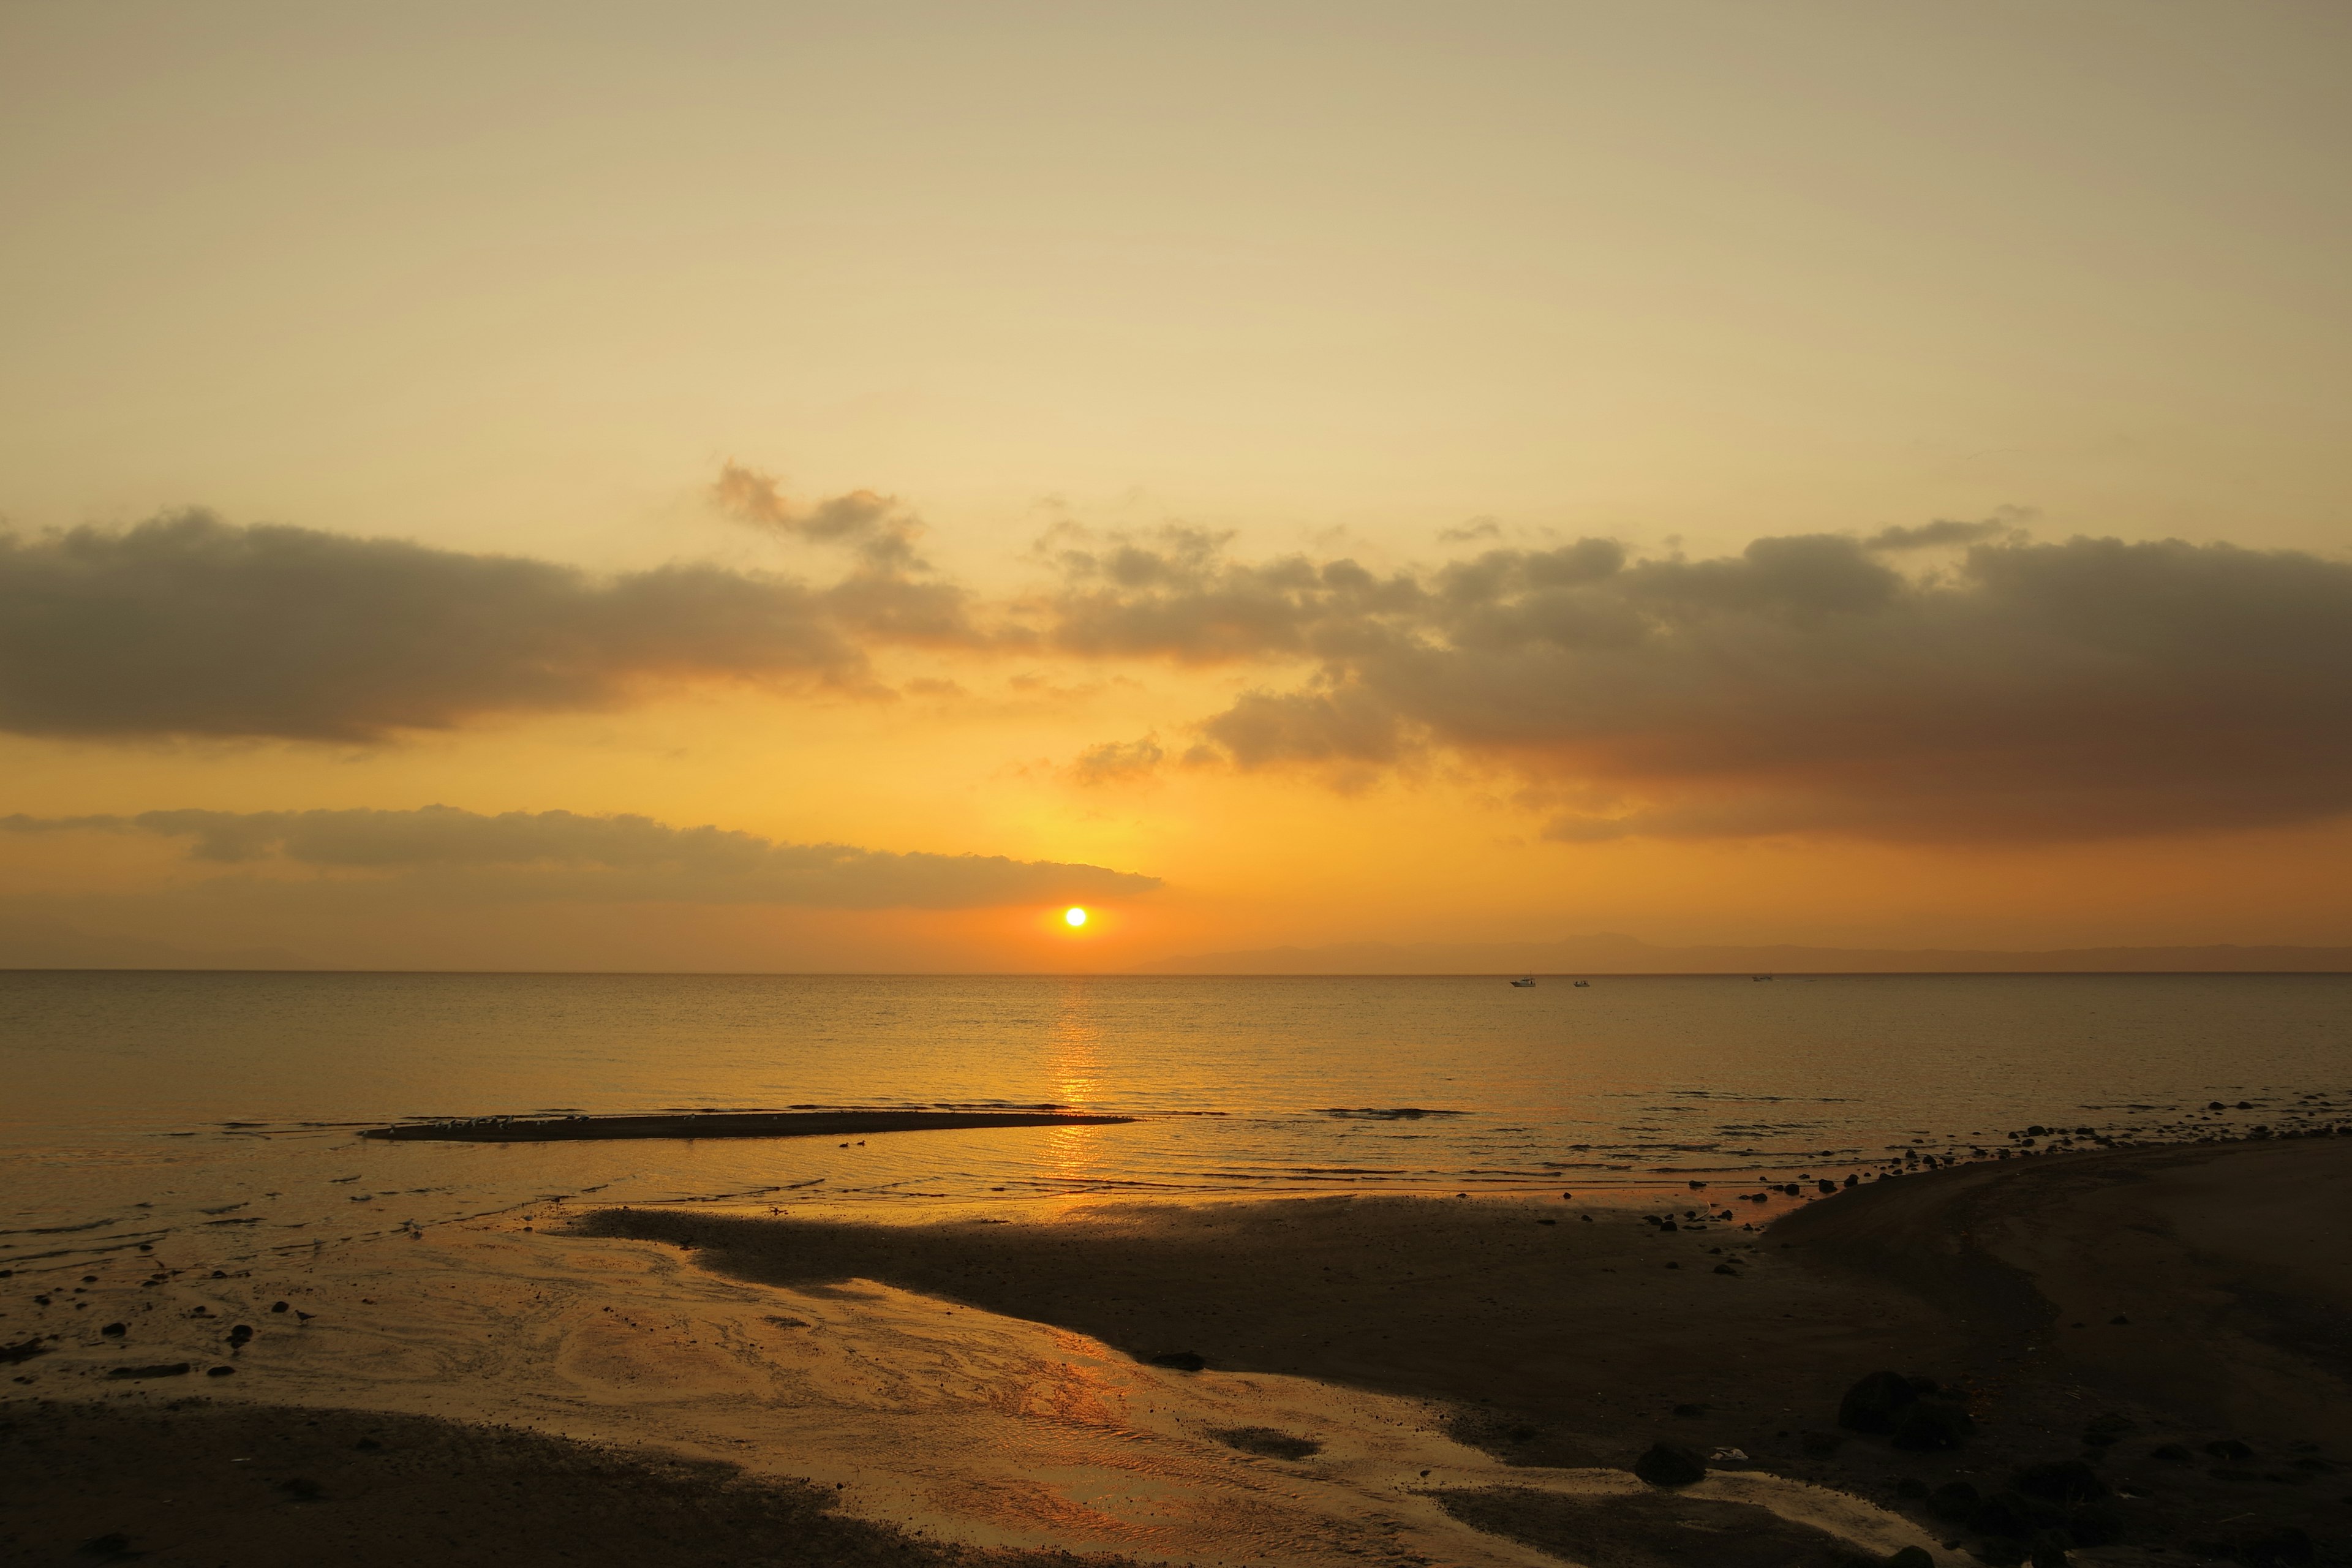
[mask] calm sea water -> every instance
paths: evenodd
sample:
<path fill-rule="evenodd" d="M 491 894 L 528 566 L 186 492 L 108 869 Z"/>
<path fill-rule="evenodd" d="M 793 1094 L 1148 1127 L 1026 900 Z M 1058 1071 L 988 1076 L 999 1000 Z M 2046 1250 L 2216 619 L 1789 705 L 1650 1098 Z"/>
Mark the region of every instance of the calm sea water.
<path fill-rule="evenodd" d="M 1895 1152 L 2002 1148 L 2029 1122 L 2144 1133 L 2331 1118 L 2352 1099 L 2352 976 L 1638 977 L 1515 989 L 1490 978 L 1190 978 L 549 976 L 0 972 L 0 1268 L 171 1237 L 209 1257 L 255 1256 L 572 1194 L 628 1202 L 714 1198 L 889 1212 L 1069 1194 L 1179 1195 L 1347 1191 L 1629 1193 L 1867 1169 Z M 361 1142 L 355 1128 L 408 1117 L 568 1110 L 1055 1104 L 1137 1114 L 1133 1125 L 893 1134 L 842 1147 L 829 1140 L 487 1145 Z"/>

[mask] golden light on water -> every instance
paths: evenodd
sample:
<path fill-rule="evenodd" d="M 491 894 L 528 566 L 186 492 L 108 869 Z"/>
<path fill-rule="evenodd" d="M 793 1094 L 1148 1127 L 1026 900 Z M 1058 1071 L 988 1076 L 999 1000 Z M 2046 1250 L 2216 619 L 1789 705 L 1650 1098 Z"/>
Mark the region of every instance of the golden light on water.
<path fill-rule="evenodd" d="M 1088 917 L 1087 912 L 1084 908 L 1073 906 L 1065 910 L 1063 918 L 1066 924 L 1073 928 L 1081 928 L 1087 923 Z"/>

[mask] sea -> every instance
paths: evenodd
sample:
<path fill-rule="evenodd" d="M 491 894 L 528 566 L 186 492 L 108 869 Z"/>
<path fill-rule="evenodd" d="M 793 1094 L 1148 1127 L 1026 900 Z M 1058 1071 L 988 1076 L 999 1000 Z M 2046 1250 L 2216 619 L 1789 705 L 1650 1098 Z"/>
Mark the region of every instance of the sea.
<path fill-rule="evenodd" d="M 566 1198 L 586 1203 L 708 1203 L 893 1220 L 958 1207 L 1213 1200 L 1298 1194 L 1571 1194 L 1578 1203 L 1706 1202 L 1960 1159 L 2021 1157 L 2110 1141 L 2278 1135 L 2352 1121 L 2352 975 L 1708 976 L 1544 977 L 1528 988 L 1495 977 L 771 976 L 50 972 L 0 972 L 0 1268 L 54 1272 L 82 1258 L 173 1238 L 173 1254 L 226 1264 Z M 411 1119 L 688 1110 L 1051 1107 L 1126 1114 L 1131 1122 L 792 1139 L 497 1143 L 362 1141 L 360 1131 Z"/>

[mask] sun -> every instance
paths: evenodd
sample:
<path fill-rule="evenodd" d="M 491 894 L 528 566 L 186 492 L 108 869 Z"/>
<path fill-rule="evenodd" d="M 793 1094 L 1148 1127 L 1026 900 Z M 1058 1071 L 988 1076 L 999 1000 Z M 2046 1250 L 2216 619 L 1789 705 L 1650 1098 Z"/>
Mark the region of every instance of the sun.
<path fill-rule="evenodd" d="M 1063 918 L 1066 924 L 1074 929 L 1085 926 L 1088 919 L 1087 911 L 1084 908 L 1073 906 L 1065 910 Z"/>

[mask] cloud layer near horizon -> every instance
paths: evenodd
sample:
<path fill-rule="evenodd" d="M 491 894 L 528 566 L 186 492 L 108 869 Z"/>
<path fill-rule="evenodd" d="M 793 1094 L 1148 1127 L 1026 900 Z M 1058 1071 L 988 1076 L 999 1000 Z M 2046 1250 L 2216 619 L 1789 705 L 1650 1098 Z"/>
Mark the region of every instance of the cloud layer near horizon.
<path fill-rule="evenodd" d="M 1202 723 L 1206 735 L 1242 769 L 1308 765 L 1358 777 L 1440 750 L 1507 767 L 1552 815 L 1547 836 L 1568 840 L 1822 831 L 1886 839 L 2066 839 L 2235 828 L 2315 820 L 2352 809 L 2352 567 L 2300 552 L 2084 538 L 2035 545 L 1998 524 L 1933 524 L 1859 541 L 1840 534 L 1758 539 L 1737 557 L 1633 561 L 1616 542 L 1591 538 L 1549 550 L 1499 549 L 1431 571 L 1376 575 L 1351 561 L 1232 562 L 1211 535 L 1178 529 L 1099 552 L 1066 552 L 1057 638 L 1072 649 L 1195 661 L 1312 660 L 1317 673 L 1304 685 L 1251 691 Z M 1941 568 L 1906 575 L 1885 554 L 1968 544 Z"/>
<path fill-rule="evenodd" d="M 415 810 L 357 809 L 241 813 L 186 809 L 69 817 L 0 816 L 0 830 L 21 834 L 104 832 L 189 840 L 189 859 L 225 867 L 280 863 L 337 872 L 499 886 L 509 896 L 770 904 L 842 909 L 971 909 L 1136 896 L 1158 888 L 1159 879 L 1081 864 L 1017 861 L 1001 857 L 886 852 L 834 844 L 792 844 L 714 826 L 677 828 L 641 816 L 589 816 L 564 811 L 486 815 L 436 805 Z"/>
<path fill-rule="evenodd" d="M 1265 670 L 1265 681 L 1197 722 L 1197 742 L 1110 742 L 1083 752 L 1065 776 L 1095 788 L 1136 784 L 1178 756 L 1254 771 L 1301 769 L 1349 784 L 1446 756 L 1500 772 L 1559 840 L 1820 832 L 1886 840 L 2036 841 L 2200 832 L 2311 822 L 2352 810 L 2352 566 L 2302 552 L 2086 538 L 2035 544 L 2006 520 L 1756 540 L 1737 556 L 1639 558 L 1607 538 L 1541 549 L 1496 548 L 1433 567 L 1376 572 L 1349 558 L 1236 558 L 1226 537 L 1180 526 L 1107 539 L 1064 528 L 1044 542 L 1045 590 L 993 604 L 933 574 L 913 550 L 920 525 L 893 501 L 864 491 L 798 507 L 760 473 L 730 465 L 712 500 L 747 526 L 851 552 L 848 574 L 829 585 L 699 564 L 598 578 L 561 564 L 183 514 L 121 530 L 0 538 L 0 729 L 52 737 L 239 736 L 369 742 L 492 717 L 614 706 L 679 682 L 722 680 L 874 692 L 873 656 L 897 647 Z"/>

